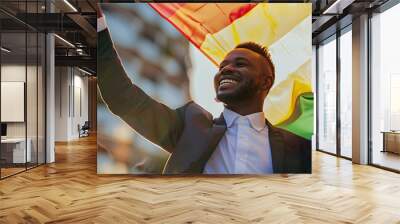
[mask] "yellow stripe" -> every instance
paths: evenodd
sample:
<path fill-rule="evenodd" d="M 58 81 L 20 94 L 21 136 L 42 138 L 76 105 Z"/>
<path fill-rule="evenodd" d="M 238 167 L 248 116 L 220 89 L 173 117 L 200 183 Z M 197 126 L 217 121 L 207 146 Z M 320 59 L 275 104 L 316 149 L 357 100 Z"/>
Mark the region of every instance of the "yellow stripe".
<path fill-rule="evenodd" d="M 287 75 L 297 70 L 301 66 L 305 63 L 311 58 L 312 50 L 311 44 L 312 38 L 311 16 L 309 16 L 305 19 L 284 36 L 269 46 L 269 50 L 273 61 L 275 65 L 275 85 L 277 85 L 282 81 L 284 81 L 287 77 Z M 308 79 L 311 80 L 311 74 L 308 74 Z"/>
<path fill-rule="evenodd" d="M 308 77 L 311 72 L 311 59 L 310 59 L 296 71 L 288 75 L 287 79 L 281 82 L 272 89 L 269 93 L 265 101 L 264 106 L 264 112 L 268 120 L 274 125 L 282 122 L 289 118 L 293 112 L 295 108 L 296 99 L 303 93 L 312 92 L 311 83 Z"/>
<path fill-rule="evenodd" d="M 270 45 L 290 31 L 308 16 L 310 16 L 311 10 L 311 4 L 302 3 L 300 4 L 274 3 L 260 3 L 248 13 L 220 31 L 214 34 L 208 34 L 205 39 L 200 48 L 218 63 L 223 59 L 226 54 L 238 44 L 242 42 L 251 41 L 256 42 L 268 47 Z"/>

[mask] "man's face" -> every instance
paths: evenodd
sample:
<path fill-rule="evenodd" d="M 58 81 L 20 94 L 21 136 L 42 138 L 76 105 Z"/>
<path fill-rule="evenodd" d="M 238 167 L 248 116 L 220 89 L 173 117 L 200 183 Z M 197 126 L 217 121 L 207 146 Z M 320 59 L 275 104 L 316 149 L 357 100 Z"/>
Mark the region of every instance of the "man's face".
<path fill-rule="evenodd" d="M 239 101 L 246 100 L 250 98 L 262 96 L 262 94 L 268 92 L 268 87 L 266 84 L 266 75 L 264 58 L 258 54 L 248 49 L 242 48 L 238 48 L 231 51 L 220 64 L 219 70 L 214 79 L 214 86 L 216 91 L 217 99 L 228 105 Z"/>

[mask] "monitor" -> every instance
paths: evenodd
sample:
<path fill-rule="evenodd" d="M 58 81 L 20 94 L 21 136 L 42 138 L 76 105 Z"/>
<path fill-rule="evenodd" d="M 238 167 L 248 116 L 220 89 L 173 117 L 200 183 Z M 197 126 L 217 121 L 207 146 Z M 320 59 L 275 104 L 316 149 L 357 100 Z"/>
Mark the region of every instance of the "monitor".
<path fill-rule="evenodd" d="M 7 136 L 7 124 L 5 123 L 1 123 L 1 136 Z"/>

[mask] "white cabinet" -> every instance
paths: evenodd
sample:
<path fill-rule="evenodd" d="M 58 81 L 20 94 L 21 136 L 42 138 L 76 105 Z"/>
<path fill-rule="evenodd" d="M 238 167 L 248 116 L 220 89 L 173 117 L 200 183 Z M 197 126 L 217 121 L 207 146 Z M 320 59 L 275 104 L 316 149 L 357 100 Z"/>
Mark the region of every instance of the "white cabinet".
<path fill-rule="evenodd" d="M 30 138 L 27 139 L 26 143 L 25 142 L 25 138 L 8 138 L 6 139 L 2 139 L 1 141 L 2 147 L 7 147 L 8 149 L 12 148 L 12 163 L 20 163 L 31 162 L 32 160 L 32 154 L 31 152 L 32 142 Z M 26 152 L 25 149 L 25 145 L 27 142 Z"/>

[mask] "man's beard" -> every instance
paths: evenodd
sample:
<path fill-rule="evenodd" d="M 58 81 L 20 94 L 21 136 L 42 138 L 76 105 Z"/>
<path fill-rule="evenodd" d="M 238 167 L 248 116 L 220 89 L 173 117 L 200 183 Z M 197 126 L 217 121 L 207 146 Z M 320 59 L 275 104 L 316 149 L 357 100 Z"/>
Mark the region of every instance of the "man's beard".
<path fill-rule="evenodd" d="M 242 83 L 238 84 L 239 85 L 235 91 L 228 93 L 218 93 L 218 90 L 217 93 L 217 99 L 222 102 L 228 105 L 234 103 L 243 101 L 248 100 L 256 96 L 258 89 L 258 88 L 254 83 L 254 82 L 250 80 L 246 80 Z"/>

